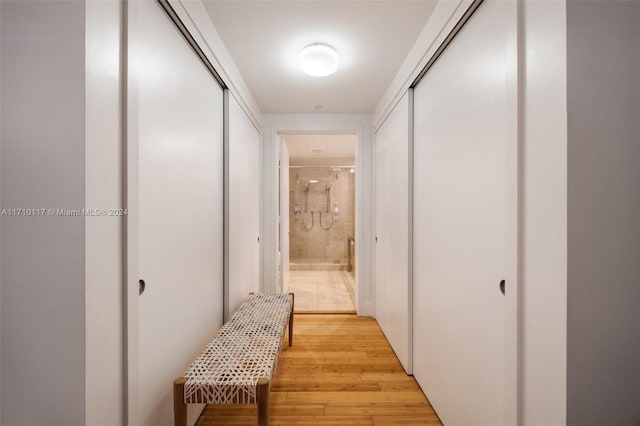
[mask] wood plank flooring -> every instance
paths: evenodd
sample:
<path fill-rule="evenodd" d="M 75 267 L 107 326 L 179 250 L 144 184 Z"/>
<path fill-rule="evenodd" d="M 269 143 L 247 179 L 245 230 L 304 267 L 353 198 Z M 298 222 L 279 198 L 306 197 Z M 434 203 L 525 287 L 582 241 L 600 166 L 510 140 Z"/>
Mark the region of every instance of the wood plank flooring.
<path fill-rule="evenodd" d="M 442 425 L 414 379 L 406 374 L 374 319 L 352 315 L 296 314 L 294 324 L 294 347 L 289 347 L 285 339 L 271 390 L 270 425 Z M 256 425 L 256 407 L 249 405 L 231 405 L 227 406 L 207 406 L 196 425 Z"/>

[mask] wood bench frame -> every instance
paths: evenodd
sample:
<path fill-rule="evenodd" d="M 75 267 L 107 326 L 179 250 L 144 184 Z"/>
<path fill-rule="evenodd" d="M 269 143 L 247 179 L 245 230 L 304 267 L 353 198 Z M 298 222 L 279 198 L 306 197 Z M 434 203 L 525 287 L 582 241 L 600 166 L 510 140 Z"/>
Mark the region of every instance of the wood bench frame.
<path fill-rule="evenodd" d="M 268 426 L 269 422 L 269 395 L 271 384 L 271 377 L 264 376 L 258 379 L 256 387 L 257 417 L 257 426 Z M 176 426 L 186 426 L 187 422 L 187 404 L 185 401 L 185 385 L 188 379 L 183 376 L 175 380 L 174 385 L 174 420 Z M 292 346 L 293 341 L 294 303 L 295 298 L 293 293 L 288 293 L 291 297 L 291 308 L 288 320 L 288 345 Z M 229 402 L 232 404 L 242 404 L 243 401 L 236 400 Z M 275 371 L 275 364 L 271 371 Z M 214 340 L 218 337 L 217 335 Z"/>

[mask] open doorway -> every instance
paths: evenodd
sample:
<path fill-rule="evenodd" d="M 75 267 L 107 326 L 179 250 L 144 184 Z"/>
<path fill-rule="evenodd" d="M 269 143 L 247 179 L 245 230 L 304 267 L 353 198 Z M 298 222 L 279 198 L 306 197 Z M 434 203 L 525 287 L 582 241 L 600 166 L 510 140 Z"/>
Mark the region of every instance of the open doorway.
<path fill-rule="evenodd" d="M 281 245 L 287 249 L 282 251 L 283 287 L 296 294 L 296 312 L 343 312 L 356 313 L 355 254 L 355 196 L 357 171 L 355 161 L 357 134 L 282 134 L 283 157 L 280 162 L 281 192 Z"/>

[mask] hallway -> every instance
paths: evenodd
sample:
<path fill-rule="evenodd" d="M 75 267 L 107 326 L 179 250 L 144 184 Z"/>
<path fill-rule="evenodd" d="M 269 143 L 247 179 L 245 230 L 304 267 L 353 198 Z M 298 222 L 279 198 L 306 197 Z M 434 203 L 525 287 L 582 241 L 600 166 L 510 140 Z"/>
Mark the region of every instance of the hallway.
<path fill-rule="evenodd" d="M 296 318 L 296 345 L 275 356 L 284 322 L 270 322 L 220 345 L 222 356 L 212 357 L 206 385 L 231 384 L 206 402 L 258 402 L 266 414 L 264 378 L 270 378 L 272 424 L 436 424 L 480 426 L 640 426 L 640 225 L 640 0 L 132 0 L 0 0 L 0 425 L 174 426 L 194 388 L 178 381 L 251 293 L 295 293 L 295 307 L 278 317 Z M 208 407 L 199 424 L 255 424 L 255 407 Z M 186 426 L 193 426 L 203 412 L 189 401 Z M 271 308 L 255 311 L 270 319 Z"/>
<path fill-rule="evenodd" d="M 440 421 L 414 379 L 405 373 L 375 320 L 353 315 L 323 315 L 297 314 L 294 323 L 294 343 L 291 348 L 284 342 L 271 391 L 270 425 L 397 425 L 401 424 L 422 425 L 441 425 Z M 247 405 L 206 406 L 196 425 L 255 424 L 256 407 Z"/>

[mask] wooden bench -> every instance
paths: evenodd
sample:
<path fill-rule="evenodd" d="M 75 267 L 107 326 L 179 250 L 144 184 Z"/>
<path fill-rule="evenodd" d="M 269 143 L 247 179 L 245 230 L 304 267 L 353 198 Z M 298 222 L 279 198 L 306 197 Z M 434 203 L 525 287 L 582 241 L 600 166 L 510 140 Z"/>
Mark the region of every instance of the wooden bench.
<path fill-rule="evenodd" d="M 183 377 L 178 378 L 174 383 L 174 414 L 176 426 L 186 426 L 186 404 L 202 403 L 207 404 L 258 404 L 257 422 L 258 426 L 269 425 L 269 394 L 271 379 L 275 371 L 287 323 L 289 327 L 289 346 L 292 346 L 294 294 L 276 294 L 256 293 L 249 296 L 220 330 L 189 368 Z"/>

